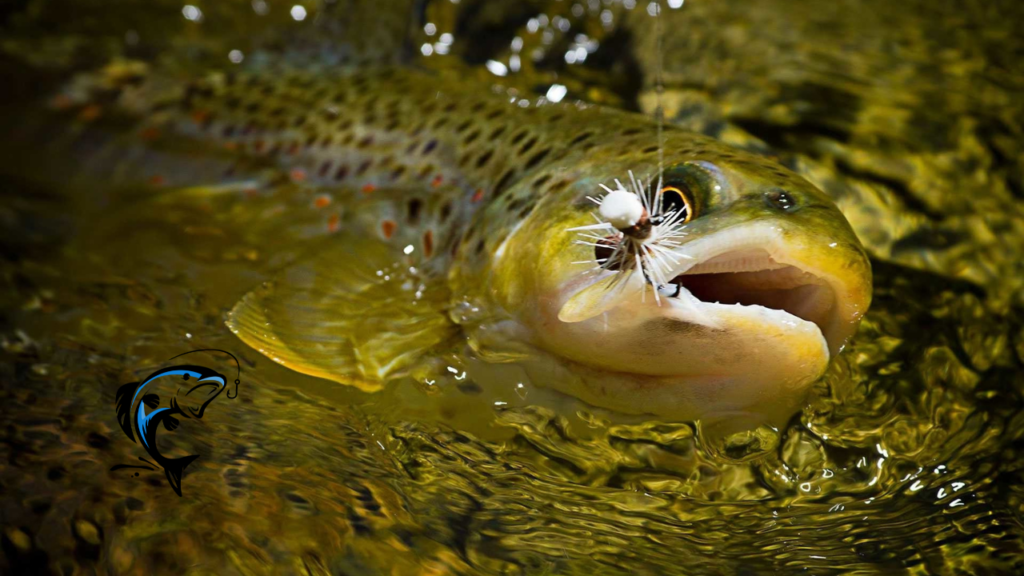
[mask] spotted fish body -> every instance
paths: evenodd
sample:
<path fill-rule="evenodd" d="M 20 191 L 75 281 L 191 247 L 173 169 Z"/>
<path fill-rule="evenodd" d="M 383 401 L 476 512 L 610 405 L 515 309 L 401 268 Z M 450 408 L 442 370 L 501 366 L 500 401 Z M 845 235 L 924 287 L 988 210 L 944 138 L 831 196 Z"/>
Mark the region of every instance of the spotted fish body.
<path fill-rule="evenodd" d="M 667 127 L 663 134 L 647 117 L 585 104 L 532 102 L 511 97 L 505 89 L 404 68 L 316 73 L 286 70 L 211 75 L 181 83 L 153 77 L 132 78 L 116 88 L 113 109 L 138 119 L 135 130 L 154 148 L 183 139 L 207 151 L 276 170 L 294 181 L 329 192 L 358 213 L 334 230 L 356 234 L 365 250 L 337 256 L 365 260 L 381 274 L 394 246 L 414 238 L 441 288 L 426 312 L 399 299 L 384 307 L 370 297 L 373 278 L 332 278 L 328 263 L 286 286 L 249 295 L 235 310 L 228 324 L 247 343 L 295 370 L 371 389 L 401 374 L 460 329 L 479 352 L 518 343 L 568 369 L 568 373 L 542 370 L 538 378 L 592 403 L 629 411 L 694 416 L 706 410 L 711 392 L 741 383 L 748 390 L 724 409 L 744 408 L 763 399 L 763 388 L 801 389 L 818 376 L 855 328 L 870 298 L 870 272 L 861 246 L 840 213 L 822 193 L 792 173 L 763 158 L 730 149 L 706 137 Z M 594 260 L 596 254 L 568 230 L 593 221 L 594 206 L 586 197 L 632 172 L 645 181 L 661 176 L 686 180 L 699 213 L 685 228 L 709 263 L 702 269 L 747 272 L 788 266 L 834 291 L 830 316 L 804 322 L 746 316 L 722 307 L 722 323 L 664 316 L 666 310 L 624 300 L 600 315 L 581 315 L 575 324 L 559 321 L 559 309 L 589 290 L 584 268 L 572 264 Z M 751 348 L 764 356 L 766 368 L 740 369 L 744 376 L 726 376 Z M 366 306 L 391 316 L 357 328 L 350 311 Z M 767 192 L 785 190 L 799 210 L 791 214 L 765 201 Z M 725 241 L 709 238 L 722 231 L 739 231 Z M 633 374 L 626 378 L 606 379 L 606 374 Z M 616 337 L 617 321 L 629 328 Z M 160 183 L 175 186 L 173 173 Z M 691 391 L 679 382 L 700 382 Z M 711 362 L 694 363 L 694 353 Z"/>
<path fill-rule="evenodd" d="M 280 73 L 218 73 L 166 89 L 167 81 L 137 83 L 137 78 L 120 87 L 119 108 L 141 117 L 136 133 L 157 148 L 163 136 L 186 137 L 241 157 L 259 160 L 286 171 L 290 178 L 317 187 L 354 189 L 368 195 L 381 188 L 429 192 L 438 225 L 462 242 L 470 253 L 497 247 L 502 229 L 513 228 L 545 195 L 566 190 L 574 173 L 584 173 L 595 157 L 623 157 L 651 163 L 659 153 L 653 124 L 639 116 L 581 104 L 551 104 L 508 97 L 506 91 L 472 82 L 396 68 L 328 74 L 294 70 Z M 415 202 L 394 213 L 403 220 L 382 221 L 377 232 L 386 239 L 401 225 L 418 221 L 420 206 Z M 694 154 L 723 148 L 703 136 L 670 130 L 674 135 L 685 134 L 686 146 L 680 152 Z M 488 218 L 488 230 L 465 230 L 474 213 L 484 206 L 501 206 L 502 215 Z M 175 186 L 177 175 L 153 171 L 151 181 L 162 186 Z M 751 168 L 777 172 L 782 169 L 751 155 Z"/>

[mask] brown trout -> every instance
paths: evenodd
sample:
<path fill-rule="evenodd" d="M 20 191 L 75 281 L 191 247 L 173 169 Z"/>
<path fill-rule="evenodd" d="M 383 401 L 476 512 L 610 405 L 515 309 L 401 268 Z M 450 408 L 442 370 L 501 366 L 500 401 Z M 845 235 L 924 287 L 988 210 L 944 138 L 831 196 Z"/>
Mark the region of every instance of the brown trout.
<path fill-rule="evenodd" d="M 372 390 L 397 377 L 422 376 L 425 360 L 459 342 L 467 342 L 481 359 L 522 365 L 533 381 L 614 411 L 685 419 L 762 412 L 800 398 L 855 331 L 871 300 L 871 266 L 855 234 L 828 197 L 797 175 L 768 160 L 670 126 L 662 131 L 645 116 L 579 103 L 552 103 L 513 96 L 506 89 L 400 68 L 316 73 L 288 70 L 212 74 L 185 82 L 123 67 L 120 72 L 80 79 L 54 102 L 74 114 L 126 118 L 148 149 L 179 148 L 183 138 L 191 155 L 246 159 L 246 170 L 269 170 L 323 195 L 316 202 L 336 208 L 328 222 L 332 246 L 316 260 L 247 295 L 230 314 L 227 325 L 248 345 L 293 370 Z M 615 192 L 637 214 L 615 227 L 607 222 L 605 191 Z M 165 187 L 183 185 L 196 174 L 151 174 Z"/>

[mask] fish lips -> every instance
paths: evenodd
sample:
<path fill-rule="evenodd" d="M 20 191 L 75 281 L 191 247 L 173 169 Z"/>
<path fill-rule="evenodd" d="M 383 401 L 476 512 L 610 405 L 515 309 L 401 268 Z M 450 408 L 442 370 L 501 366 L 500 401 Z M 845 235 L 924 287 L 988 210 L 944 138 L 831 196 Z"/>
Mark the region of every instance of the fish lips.
<path fill-rule="evenodd" d="M 556 315 L 563 328 L 558 346 L 573 360 L 607 369 L 653 375 L 682 375 L 708 372 L 708 362 L 761 366 L 763 370 L 754 376 L 775 372 L 788 379 L 809 380 L 821 375 L 830 358 L 839 352 L 857 327 L 871 300 L 870 266 L 859 244 L 826 240 L 785 224 L 770 221 L 735 224 L 676 247 L 665 277 L 673 279 L 655 295 L 640 273 L 607 271 L 574 281 L 565 287 L 563 302 Z M 566 345 L 567 341 L 576 341 L 580 346 Z M 734 372 L 738 369 L 720 368 L 724 372 Z"/>

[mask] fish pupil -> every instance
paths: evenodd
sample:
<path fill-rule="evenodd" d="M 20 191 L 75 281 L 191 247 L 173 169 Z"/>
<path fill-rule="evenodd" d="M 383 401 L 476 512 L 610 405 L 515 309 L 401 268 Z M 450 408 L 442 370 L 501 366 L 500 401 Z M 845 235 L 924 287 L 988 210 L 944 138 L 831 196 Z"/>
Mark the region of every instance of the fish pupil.
<path fill-rule="evenodd" d="M 656 218 L 655 225 L 661 224 L 661 220 L 666 215 L 672 212 L 681 212 L 685 214 L 677 220 L 680 222 L 686 222 L 690 220 L 692 216 L 690 205 L 685 192 L 683 188 L 675 185 L 670 185 L 663 188 L 659 191 L 660 203 L 660 217 Z"/>

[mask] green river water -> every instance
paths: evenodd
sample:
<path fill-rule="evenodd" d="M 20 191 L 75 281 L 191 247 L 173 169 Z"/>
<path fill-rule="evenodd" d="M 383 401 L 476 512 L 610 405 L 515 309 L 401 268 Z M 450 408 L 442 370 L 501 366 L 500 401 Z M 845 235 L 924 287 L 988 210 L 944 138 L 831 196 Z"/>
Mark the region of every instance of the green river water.
<path fill-rule="evenodd" d="M 371 394 L 291 372 L 245 346 L 224 326 L 225 313 L 248 291 L 321 246 L 308 188 L 284 183 L 270 195 L 157 193 L 64 185 L 33 136 L 21 138 L 24 118 L 3 114 L 6 135 L 0 149 L 0 468 L 1 572 L 14 574 L 1024 574 L 1024 140 L 1024 6 L 1016 2 L 712 0 L 663 1 L 659 18 L 648 2 L 623 0 L 320 1 L 21 0 L 0 5 L 0 67 L 7 112 L 47 98 L 73 74 L 121 58 L 191 67 L 228 66 L 232 49 L 251 59 L 263 51 L 343 54 L 364 67 L 386 62 L 461 73 L 535 99 L 558 84 L 572 98 L 656 115 L 746 149 L 774 156 L 833 196 L 872 255 L 875 300 L 858 333 L 786 426 L 723 436 L 694 423 L 661 422 L 594 409 L 534 383 L 494 390 L 473 383 L 474 357 L 453 352 L 435 383 L 400 382 Z M 196 347 L 233 350 L 243 364 L 239 399 L 214 401 L 207 416 L 159 439 L 163 448 L 201 456 L 185 473 L 182 498 L 175 497 L 161 471 L 108 471 L 143 454 L 119 429 L 113 409 L 117 386 L 149 374 L 173 355 Z M 73 138 L 56 129 L 51 140 Z"/>

